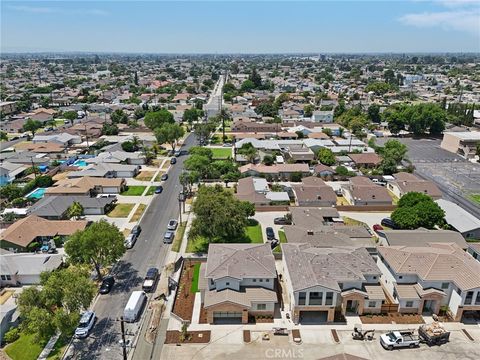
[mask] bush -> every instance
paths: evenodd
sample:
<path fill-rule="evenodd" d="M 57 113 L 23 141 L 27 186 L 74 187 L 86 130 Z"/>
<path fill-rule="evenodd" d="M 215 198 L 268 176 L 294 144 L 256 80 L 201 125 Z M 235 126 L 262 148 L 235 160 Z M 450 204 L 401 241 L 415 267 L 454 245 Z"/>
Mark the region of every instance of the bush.
<path fill-rule="evenodd" d="M 17 328 L 12 328 L 4 334 L 4 340 L 6 343 L 10 343 L 14 342 L 19 339 L 20 335 L 19 329 Z"/>

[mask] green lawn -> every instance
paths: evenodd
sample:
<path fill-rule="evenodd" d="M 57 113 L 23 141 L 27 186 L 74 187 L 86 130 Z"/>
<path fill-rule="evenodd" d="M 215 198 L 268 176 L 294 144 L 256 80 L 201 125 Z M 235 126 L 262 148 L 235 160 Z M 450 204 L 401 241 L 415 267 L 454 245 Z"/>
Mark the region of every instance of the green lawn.
<path fill-rule="evenodd" d="M 128 217 L 129 214 L 133 208 L 135 204 L 116 204 L 113 209 L 113 210 L 108 213 L 107 216 L 112 217 L 124 218 Z"/>
<path fill-rule="evenodd" d="M 179 226 L 176 232 L 174 241 L 173 242 L 172 247 L 172 251 L 179 252 L 181 246 L 182 240 L 184 236 L 186 226 L 186 222 L 182 222 Z"/>
<path fill-rule="evenodd" d="M 280 243 L 287 243 L 287 239 L 284 231 L 278 231 L 278 232 Z M 276 252 L 281 252 L 281 249 L 280 244 L 276 246 L 273 251 Z"/>
<path fill-rule="evenodd" d="M 54 346 L 54 347 L 47 358 L 47 360 L 60 360 L 70 340 L 70 338 L 61 336 L 57 341 Z"/>
<path fill-rule="evenodd" d="M 5 348 L 5 351 L 12 360 L 36 360 L 42 351 L 44 347 L 45 343 L 40 343 L 34 340 L 34 334 L 27 334 L 21 333 L 20 338 Z"/>
<path fill-rule="evenodd" d="M 189 253 L 206 252 L 208 249 L 208 240 L 202 237 L 198 237 L 194 239 L 189 238 L 187 244 L 186 252 Z"/>
<path fill-rule="evenodd" d="M 128 186 L 125 191 L 122 192 L 121 195 L 126 196 L 141 196 L 146 188 L 146 186 Z"/>
<path fill-rule="evenodd" d="M 213 154 L 213 158 L 216 159 L 227 159 L 228 157 L 232 157 L 232 149 L 230 148 L 211 148 Z"/>
<path fill-rule="evenodd" d="M 251 226 L 247 226 L 246 231 L 246 235 L 250 240 L 251 243 L 263 243 L 262 229 L 260 224 L 256 223 L 258 224 Z"/>
<path fill-rule="evenodd" d="M 199 291 L 198 286 L 199 279 L 200 263 L 196 263 L 194 266 L 194 270 L 193 275 L 191 286 L 191 292 L 194 293 L 198 292 Z"/>
<path fill-rule="evenodd" d="M 472 201 L 477 203 L 480 204 L 480 194 L 473 194 L 469 196 Z"/>
<path fill-rule="evenodd" d="M 147 191 L 146 194 L 147 195 L 149 196 L 154 194 L 156 187 L 157 186 L 150 186 Z"/>

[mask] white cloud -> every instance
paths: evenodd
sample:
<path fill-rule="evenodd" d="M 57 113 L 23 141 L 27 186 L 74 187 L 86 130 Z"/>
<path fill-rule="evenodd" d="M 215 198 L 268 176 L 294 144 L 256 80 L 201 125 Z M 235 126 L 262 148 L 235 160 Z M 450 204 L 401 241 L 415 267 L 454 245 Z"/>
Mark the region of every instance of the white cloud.
<path fill-rule="evenodd" d="M 440 12 L 432 12 L 414 13 L 403 15 L 398 20 L 404 24 L 422 28 L 433 27 L 440 27 L 447 30 L 455 30 L 469 33 L 480 36 L 480 12 L 473 9 L 467 10 L 446 11 Z"/>
<path fill-rule="evenodd" d="M 53 13 L 58 12 L 58 9 L 54 8 L 46 7 L 41 7 L 23 6 L 9 6 L 10 9 L 22 12 L 37 13 Z"/>

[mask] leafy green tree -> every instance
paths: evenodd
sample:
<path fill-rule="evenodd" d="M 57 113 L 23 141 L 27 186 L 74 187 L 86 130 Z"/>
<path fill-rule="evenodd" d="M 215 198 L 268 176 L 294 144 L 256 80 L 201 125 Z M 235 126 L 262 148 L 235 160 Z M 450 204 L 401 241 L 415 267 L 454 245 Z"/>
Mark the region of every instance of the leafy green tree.
<path fill-rule="evenodd" d="M 377 81 L 375 82 L 369 83 L 365 88 L 365 92 L 369 92 L 371 91 L 375 93 L 375 95 L 380 96 L 386 94 L 387 92 L 394 91 L 398 90 L 398 87 L 394 85 L 384 82 Z"/>
<path fill-rule="evenodd" d="M 304 106 L 304 116 L 307 117 L 311 117 L 313 115 L 314 107 L 313 105 L 309 104 Z"/>
<path fill-rule="evenodd" d="M 84 215 L 84 209 L 82 205 L 78 202 L 74 201 L 69 207 L 67 211 L 68 217 L 78 219 L 82 216 Z"/>
<path fill-rule="evenodd" d="M 155 136 L 159 144 L 167 143 L 171 145 L 173 151 L 174 150 L 176 143 L 184 134 L 184 129 L 180 125 L 173 123 L 166 123 L 160 127 L 155 129 Z"/>
<path fill-rule="evenodd" d="M 104 220 L 100 220 L 82 231 L 78 231 L 71 235 L 65 244 L 65 251 L 68 256 L 70 261 L 75 264 L 89 264 L 93 266 L 97 273 L 98 278 L 102 280 L 101 268 L 111 264 L 118 260 L 125 252 L 124 241 L 124 236 L 115 225 L 109 223 Z"/>
<path fill-rule="evenodd" d="M 194 108 L 190 109 L 186 109 L 184 112 L 183 117 L 183 121 L 187 122 L 191 125 L 194 122 L 198 120 L 199 116 L 199 112 Z"/>
<path fill-rule="evenodd" d="M 257 157 L 258 153 L 257 149 L 250 143 L 245 143 L 247 144 L 242 145 L 242 147 L 237 150 L 237 153 L 245 156 L 250 163 L 254 163 Z"/>
<path fill-rule="evenodd" d="M 159 128 L 163 125 L 169 123 L 174 123 L 174 117 L 172 113 L 165 109 L 160 109 L 160 110 L 153 112 L 147 112 L 144 118 L 145 127 L 146 126 L 152 130 Z"/>
<path fill-rule="evenodd" d="M 335 156 L 331 149 L 327 148 L 320 148 L 316 154 L 318 159 L 322 164 L 330 166 L 335 164 L 336 162 Z"/>
<path fill-rule="evenodd" d="M 266 165 L 269 166 L 273 165 L 275 160 L 273 156 L 271 155 L 265 155 L 262 162 Z"/>
<path fill-rule="evenodd" d="M 254 67 L 251 72 L 248 79 L 254 84 L 254 87 L 258 89 L 259 88 L 262 86 L 262 79 L 260 75 L 257 71 L 255 67 Z"/>
<path fill-rule="evenodd" d="M 429 196 L 423 193 L 411 192 L 405 195 L 399 200 L 397 209 L 392 213 L 391 217 L 395 224 L 402 229 L 415 229 L 422 227 L 429 229 L 432 229 L 436 226 L 442 226 L 444 222 L 445 213 L 435 201 Z"/>
<path fill-rule="evenodd" d="M 128 122 L 128 115 L 121 109 L 116 109 L 110 116 L 110 118 L 113 124 L 119 124 L 117 123 L 127 124 Z"/>
<path fill-rule="evenodd" d="M 190 148 L 189 153 L 191 155 L 199 155 L 207 157 L 210 160 L 214 159 L 213 158 L 213 152 L 210 148 L 198 146 L 194 146 Z"/>
<path fill-rule="evenodd" d="M 376 123 L 381 123 L 380 108 L 378 105 L 374 104 L 373 104 L 369 106 L 367 112 L 368 118 L 371 122 Z"/>
<path fill-rule="evenodd" d="M 185 171 L 187 172 L 182 172 L 179 176 L 179 181 L 183 188 L 183 192 L 185 192 L 189 194 L 192 192 L 192 188 L 194 184 L 198 183 L 200 179 L 200 174 L 196 171 Z"/>
<path fill-rule="evenodd" d="M 189 156 L 184 162 L 184 166 L 186 170 L 193 171 L 199 174 L 200 178 L 205 179 L 208 177 L 209 171 L 209 167 L 211 163 L 211 158 L 208 157 L 203 155 L 194 154 L 194 155 Z"/>
<path fill-rule="evenodd" d="M 119 131 L 119 129 L 117 125 L 115 124 L 104 123 L 102 127 L 102 135 L 118 135 Z"/>
<path fill-rule="evenodd" d="M 251 80 L 247 79 L 241 85 L 241 91 L 244 92 L 251 92 L 255 87 L 255 85 Z"/>
<path fill-rule="evenodd" d="M 258 114 L 269 117 L 273 117 L 277 115 L 278 114 L 278 110 L 272 101 L 264 101 L 256 106 L 255 111 Z"/>
<path fill-rule="evenodd" d="M 0 131 L 0 141 L 8 141 L 8 137 L 6 132 L 4 131 Z"/>
<path fill-rule="evenodd" d="M 32 133 L 32 137 L 34 137 L 37 130 L 42 127 L 42 123 L 40 121 L 32 120 L 34 119 L 29 119 L 24 123 L 23 127 L 23 131 L 28 132 L 26 131 L 30 131 Z"/>
<path fill-rule="evenodd" d="M 11 201 L 22 196 L 23 195 L 23 191 L 21 188 L 14 184 L 8 184 L 1 187 L 0 188 L 0 196 L 2 199 L 6 199 L 9 201 Z"/>
<path fill-rule="evenodd" d="M 248 216 L 251 215 L 252 208 L 244 205 L 237 199 L 233 195 L 230 191 L 226 191 L 222 186 L 217 185 L 212 187 L 202 186 L 199 188 L 197 198 L 193 205 L 193 211 L 195 216 L 189 236 L 194 239 L 200 236 L 205 238 L 210 242 L 237 242 L 244 239 L 246 226 L 248 225 Z"/>
<path fill-rule="evenodd" d="M 238 181 L 240 177 L 240 173 L 238 172 L 228 172 L 228 173 L 221 175 L 221 178 L 224 182 L 227 188 L 229 182 L 236 182 Z"/>
<path fill-rule="evenodd" d="M 77 112 L 72 110 L 73 111 L 67 111 L 63 113 L 63 117 L 68 120 L 69 120 L 72 125 L 73 125 L 74 120 L 78 119 L 77 118 Z"/>

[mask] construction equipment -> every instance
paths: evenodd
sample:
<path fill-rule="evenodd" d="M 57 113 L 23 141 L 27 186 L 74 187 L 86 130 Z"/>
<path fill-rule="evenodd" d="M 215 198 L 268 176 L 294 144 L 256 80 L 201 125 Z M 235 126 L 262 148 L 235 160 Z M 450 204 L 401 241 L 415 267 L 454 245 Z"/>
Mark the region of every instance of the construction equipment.
<path fill-rule="evenodd" d="M 369 341 L 373 340 L 374 336 L 375 330 L 367 330 L 363 331 L 361 326 L 360 324 L 356 324 L 354 327 L 354 332 L 352 332 L 352 338 L 355 340 L 369 340 Z"/>
<path fill-rule="evenodd" d="M 276 335 L 287 335 L 288 337 L 288 332 L 287 328 L 283 328 L 275 327 L 271 330 L 273 330 L 273 334 Z"/>

